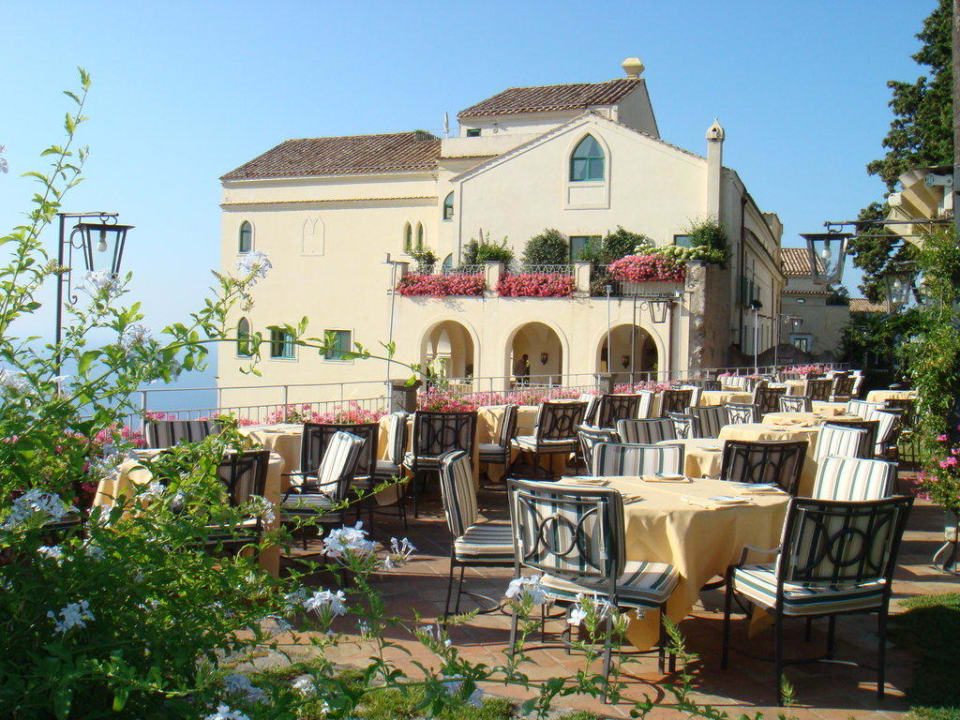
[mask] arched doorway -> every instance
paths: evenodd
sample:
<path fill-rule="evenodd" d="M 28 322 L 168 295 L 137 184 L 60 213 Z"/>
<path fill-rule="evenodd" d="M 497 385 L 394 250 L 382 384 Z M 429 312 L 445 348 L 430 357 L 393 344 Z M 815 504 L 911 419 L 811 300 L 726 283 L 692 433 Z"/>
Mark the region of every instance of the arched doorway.
<path fill-rule="evenodd" d="M 598 347 L 597 367 L 599 372 L 609 372 L 613 374 L 615 384 L 630 383 L 632 373 L 633 383 L 649 380 L 654 380 L 659 369 L 659 358 L 655 341 L 648 331 L 639 326 L 621 325 L 612 328 L 609 334 L 613 352 L 608 352 L 606 334 L 601 340 Z"/>
<path fill-rule="evenodd" d="M 522 326 L 514 333 L 508 352 L 509 365 L 511 377 L 516 384 L 562 384 L 563 360 L 563 352 L 561 340 L 555 331 L 546 324 L 538 322 L 530 322 Z"/>
<path fill-rule="evenodd" d="M 455 379 L 471 378 L 474 374 L 474 344 L 469 330 L 459 322 L 450 320 L 437 323 L 425 334 L 421 351 L 421 363 L 434 363 L 441 368 L 440 375 Z"/>

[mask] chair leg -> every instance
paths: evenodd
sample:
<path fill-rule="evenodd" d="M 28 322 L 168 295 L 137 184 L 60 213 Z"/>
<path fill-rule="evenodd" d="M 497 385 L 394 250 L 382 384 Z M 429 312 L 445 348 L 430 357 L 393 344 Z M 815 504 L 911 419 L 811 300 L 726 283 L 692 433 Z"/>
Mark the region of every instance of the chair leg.
<path fill-rule="evenodd" d="M 672 647 L 669 648 L 669 670 L 670 674 L 676 674 L 677 658 L 676 650 Z M 661 625 L 667 616 L 666 612 L 667 606 L 665 601 L 661 608 Z"/>
<path fill-rule="evenodd" d="M 775 620 L 775 647 L 774 652 L 775 676 L 777 700 L 777 705 L 783 707 L 782 679 L 783 665 L 783 618 L 782 613 L 778 611 Z"/>
<path fill-rule="evenodd" d="M 454 563 L 453 558 L 451 558 L 449 571 L 447 592 L 446 595 L 444 615 L 444 621 L 450 615 L 450 602 L 452 593 L 454 570 Z"/>
<path fill-rule="evenodd" d="M 826 657 L 833 660 L 835 653 L 835 636 L 836 616 L 831 615 L 828 620 L 827 651 Z"/>
<path fill-rule="evenodd" d="M 464 577 L 465 567 L 464 565 L 460 565 L 460 575 L 457 590 L 456 600 L 454 612 L 455 614 L 459 614 L 459 607 L 462 594 L 462 589 Z"/>
<path fill-rule="evenodd" d="M 513 606 L 512 613 L 509 646 L 509 653 L 511 658 L 514 656 L 516 648 L 516 642 L 518 627 L 518 615 L 516 606 Z"/>
<path fill-rule="evenodd" d="M 726 670 L 728 666 L 730 635 L 730 616 L 732 608 L 733 598 L 733 581 L 732 572 L 728 571 L 726 578 L 722 644 L 721 665 L 721 670 Z"/>
<path fill-rule="evenodd" d="M 664 608 L 661 607 L 660 611 L 659 626 L 658 657 L 658 668 L 660 673 L 663 674 L 665 670 L 666 651 L 667 637 L 663 614 Z"/>
<path fill-rule="evenodd" d="M 605 638 L 604 661 L 604 680 L 605 686 L 602 701 L 605 705 L 608 701 L 608 692 L 609 678 L 612 662 L 612 618 L 608 617 L 605 624 Z"/>
<path fill-rule="evenodd" d="M 408 523 L 407 518 L 406 505 L 405 501 L 398 501 L 399 512 L 402 519 L 404 534 L 406 535 L 408 532 Z"/>
<path fill-rule="evenodd" d="M 541 627 L 540 629 L 541 643 L 546 643 L 545 634 L 546 612 L 546 603 L 541 605 Z"/>
<path fill-rule="evenodd" d="M 878 613 L 878 668 L 877 691 L 877 696 L 879 700 L 883 700 L 885 691 L 885 657 L 887 626 L 887 610 L 884 606 Z"/>

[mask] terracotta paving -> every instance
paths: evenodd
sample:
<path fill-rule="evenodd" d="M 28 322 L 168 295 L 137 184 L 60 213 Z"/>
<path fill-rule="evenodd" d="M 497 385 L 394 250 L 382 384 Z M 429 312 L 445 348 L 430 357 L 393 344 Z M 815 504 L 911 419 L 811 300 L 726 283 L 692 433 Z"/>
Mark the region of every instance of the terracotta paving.
<path fill-rule="evenodd" d="M 877 643 L 875 615 L 839 617 L 837 624 L 837 659 L 853 661 L 849 664 L 817 663 L 787 667 L 786 673 L 795 690 L 796 706 L 789 709 L 790 716 L 828 720 L 855 717 L 902 717 L 907 708 L 903 694 L 911 681 L 914 661 L 907 653 L 888 642 L 886 699 L 876 700 L 875 670 Z M 732 654 L 730 670 L 719 670 L 722 620 L 722 590 L 703 592 L 700 603 L 679 626 L 690 652 L 698 657 L 687 667 L 692 677 L 692 699 L 737 717 L 742 713 L 778 716 L 772 663 Z M 413 621 L 417 612 L 427 624 L 442 614 L 448 569 L 449 537 L 438 501 L 422 505 L 420 519 L 411 519 L 407 535 L 419 549 L 407 566 L 373 578 L 373 583 L 386 599 L 388 612 Z M 960 579 L 931 567 L 930 558 L 942 541 L 942 511 L 920 500 L 914 505 L 895 580 L 892 613 L 899 612 L 896 599 L 917 595 L 960 591 Z M 449 627 L 450 637 L 465 658 L 493 665 L 502 664 L 509 631 L 509 616 L 500 613 L 477 616 L 465 625 Z M 539 634 L 527 641 L 531 663 L 524 668 L 531 678 L 568 677 L 583 667 L 583 655 L 568 654 L 558 641 L 563 619 L 547 622 L 546 642 L 541 643 Z M 622 668 L 623 696 L 631 701 L 649 697 L 669 704 L 674 698 L 665 687 L 676 679 L 658 673 L 655 653 L 625 657 Z M 826 641 L 826 620 L 816 622 L 810 644 L 804 640 L 804 621 L 796 620 L 787 624 L 787 657 L 810 657 L 821 653 Z M 410 654 L 397 650 L 387 654 L 413 677 L 419 672 L 413 662 L 435 665 L 437 658 L 406 631 L 397 628 L 390 637 Z M 465 589 L 500 598 L 512 574 L 511 568 L 467 569 Z M 603 717 L 628 717 L 633 703 L 603 704 L 590 697 L 559 698 L 556 707 L 591 711 Z M 346 665 L 364 664 L 370 652 L 359 643 L 346 643 L 327 652 L 332 661 Z M 486 518 L 506 520 L 503 492 L 481 491 L 479 499 Z M 373 537 L 386 541 L 404 531 L 393 518 L 377 518 Z M 768 629 L 750 641 L 750 651 L 772 657 L 772 631 Z M 493 685 L 483 688 L 492 694 L 519 699 L 525 698 L 523 689 Z M 733 646 L 746 646 L 745 622 L 736 621 L 733 630 Z M 678 717 L 677 710 L 659 706 L 649 717 Z M 314 650 L 303 646 L 287 647 L 293 657 L 306 657 Z"/>

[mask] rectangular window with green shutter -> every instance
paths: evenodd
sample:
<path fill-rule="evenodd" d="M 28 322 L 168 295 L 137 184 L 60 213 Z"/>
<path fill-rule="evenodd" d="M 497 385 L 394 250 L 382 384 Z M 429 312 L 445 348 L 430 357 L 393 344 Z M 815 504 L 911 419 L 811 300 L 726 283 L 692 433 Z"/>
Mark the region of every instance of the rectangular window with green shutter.
<path fill-rule="evenodd" d="M 293 335 L 289 331 L 281 329 L 273 328 L 270 332 L 270 357 L 276 359 L 295 359 L 295 348 Z"/>
<path fill-rule="evenodd" d="M 325 330 L 325 337 L 330 338 L 334 341 L 327 349 L 324 354 L 325 360 L 343 360 L 345 353 L 351 351 L 352 341 L 352 333 L 348 330 L 328 330 Z"/>

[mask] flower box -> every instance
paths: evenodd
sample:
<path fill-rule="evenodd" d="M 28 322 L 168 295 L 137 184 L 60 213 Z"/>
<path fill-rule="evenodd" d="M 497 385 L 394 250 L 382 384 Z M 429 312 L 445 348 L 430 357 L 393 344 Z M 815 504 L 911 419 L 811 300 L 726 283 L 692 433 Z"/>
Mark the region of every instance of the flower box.
<path fill-rule="evenodd" d="M 615 261 L 608 266 L 608 272 L 612 277 L 625 283 L 642 283 L 655 281 L 675 283 L 681 283 L 685 281 L 686 273 L 684 266 L 671 258 L 656 254 L 649 255 L 629 255 Z"/>
<path fill-rule="evenodd" d="M 404 296 L 429 296 L 433 297 L 454 296 L 479 296 L 483 294 L 485 283 L 483 273 L 475 274 L 439 275 L 412 274 L 404 275 L 400 280 L 396 289 Z"/>
<path fill-rule="evenodd" d="M 497 292 L 502 297 L 571 297 L 576 287 L 574 278 L 568 275 L 560 274 L 530 273 L 521 273 L 501 276 L 497 286 Z"/>

